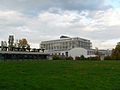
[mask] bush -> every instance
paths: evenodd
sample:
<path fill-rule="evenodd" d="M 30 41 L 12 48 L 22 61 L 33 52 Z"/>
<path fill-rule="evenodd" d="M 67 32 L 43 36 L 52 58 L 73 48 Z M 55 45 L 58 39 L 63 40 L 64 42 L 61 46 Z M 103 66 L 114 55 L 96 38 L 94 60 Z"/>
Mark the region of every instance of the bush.
<path fill-rule="evenodd" d="M 76 58 L 75 56 L 75 60 L 86 60 L 86 59 L 82 54 L 81 57 L 77 56 Z"/>
<path fill-rule="evenodd" d="M 55 55 L 51 58 L 54 60 L 62 60 L 62 58 L 60 56 L 56 55 Z"/>
<path fill-rule="evenodd" d="M 91 60 L 100 60 L 100 57 L 96 56 L 97 57 L 89 57 L 86 59 Z"/>
<path fill-rule="evenodd" d="M 69 56 L 69 57 L 64 58 L 67 60 L 73 60 L 73 57 Z"/>
<path fill-rule="evenodd" d="M 85 59 L 84 55 L 81 55 L 80 59 L 82 60 L 86 60 Z"/>
<path fill-rule="evenodd" d="M 112 60 L 111 56 L 107 56 L 103 59 L 106 60 Z"/>
<path fill-rule="evenodd" d="M 75 57 L 75 60 L 80 60 L 80 57 L 76 56 L 78 57 Z"/>
<path fill-rule="evenodd" d="M 56 55 L 55 54 L 52 58 L 52 60 L 73 60 L 73 57 L 70 56 L 68 57 Z"/>

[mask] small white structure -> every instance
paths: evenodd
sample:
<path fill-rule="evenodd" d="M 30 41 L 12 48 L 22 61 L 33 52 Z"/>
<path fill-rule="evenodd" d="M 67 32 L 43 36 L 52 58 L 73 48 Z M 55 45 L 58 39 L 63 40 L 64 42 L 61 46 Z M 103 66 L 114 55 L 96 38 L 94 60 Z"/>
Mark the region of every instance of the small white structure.
<path fill-rule="evenodd" d="M 76 56 L 77 57 L 81 57 L 82 55 L 87 58 L 88 57 L 94 57 L 96 55 L 92 54 L 91 55 L 89 54 L 88 56 L 88 50 L 83 48 L 81 48 L 77 47 L 79 48 L 74 48 L 69 50 L 63 51 L 54 51 L 50 52 L 48 51 L 44 51 L 50 53 L 52 55 L 59 55 L 67 57 L 71 57 L 69 56 L 73 57 L 74 60 Z"/>
<path fill-rule="evenodd" d="M 87 57 L 87 50 L 83 48 L 74 48 L 68 51 L 68 56 L 72 56 L 75 60 L 75 57 L 79 57 L 83 55 L 85 57 Z"/>

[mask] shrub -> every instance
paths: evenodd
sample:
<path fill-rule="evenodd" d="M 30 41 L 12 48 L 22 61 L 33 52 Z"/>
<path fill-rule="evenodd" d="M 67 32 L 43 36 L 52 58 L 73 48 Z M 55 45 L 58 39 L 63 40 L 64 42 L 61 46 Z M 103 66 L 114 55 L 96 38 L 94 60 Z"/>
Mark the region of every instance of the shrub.
<path fill-rule="evenodd" d="M 97 57 L 89 57 L 86 59 L 91 60 L 100 60 L 100 57 L 96 56 Z"/>
<path fill-rule="evenodd" d="M 78 56 L 74 58 L 76 59 L 74 60 L 80 60 L 80 57 Z"/>
<path fill-rule="evenodd" d="M 81 57 L 77 56 L 76 58 L 75 56 L 75 60 L 85 60 L 87 59 L 83 56 L 85 55 L 81 55 Z"/>
<path fill-rule="evenodd" d="M 69 56 L 69 57 L 64 58 L 67 60 L 73 60 L 73 57 Z"/>
<path fill-rule="evenodd" d="M 84 55 L 81 55 L 80 60 L 85 60 L 85 59 Z"/>
<path fill-rule="evenodd" d="M 112 60 L 111 56 L 107 56 L 103 59 L 106 60 Z"/>
<path fill-rule="evenodd" d="M 66 60 L 66 57 L 61 55 L 53 55 L 52 60 Z M 72 59 L 73 61 L 72 57 L 69 57 L 67 58 L 71 60 Z"/>
<path fill-rule="evenodd" d="M 59 57 L 61 56 L 55 55 L 51 58 L 54 60 L 61 60 L 63 58 Z"/>

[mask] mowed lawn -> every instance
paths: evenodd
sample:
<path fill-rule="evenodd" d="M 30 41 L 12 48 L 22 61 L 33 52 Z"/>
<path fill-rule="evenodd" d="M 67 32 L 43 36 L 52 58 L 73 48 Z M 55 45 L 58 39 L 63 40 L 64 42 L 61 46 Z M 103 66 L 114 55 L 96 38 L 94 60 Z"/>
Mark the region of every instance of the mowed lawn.
<path fill-rule="evenodd" d="M 57 60 L 55 61 L 34 61 L 30 60 L 32 61 L 0 61 L 0 90 L 120 90 L 120 61 L 62 61 Z"/>

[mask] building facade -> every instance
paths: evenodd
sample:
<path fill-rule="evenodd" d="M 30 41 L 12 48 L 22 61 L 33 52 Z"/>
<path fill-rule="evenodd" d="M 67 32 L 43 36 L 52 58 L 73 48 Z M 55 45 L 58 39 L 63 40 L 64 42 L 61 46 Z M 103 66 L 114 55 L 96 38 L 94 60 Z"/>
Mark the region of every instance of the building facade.
<path fill-rule="evenodd" d="M 42 41 L 40 45 L 40 48 L 43 48 L 48 51 L 65 51 L 70 50 L 74 48 L 78 48 L 91 49 L 92 48 L 92 44 L 90 40 L 85 39 L 77 37 L 72 38 L 68 37 L 64 37 L 64 38 L 61 37 L 60 39 L 47 41 Z"/>
<path fill-rule="evenodd" d="M 50 53 L 50 55 L 58 55 L 68 57 L 70 56 L 74 58 L 75 60 L 75 57 L 80 57 L 82 55 L 86 57 L 86 58 L 89 57 L 94 57 L 98 56 L 96 54 L 96 49 L 92 49 L 92 44 L 90 40 L 85 39 L 77 37 L 72 38 L 65 36 L 61 36 L 60 39 L 47 41 L 42 41 L 40 45 L 40 49 L 41 48 L 45 49 L 45 52 Z M 105 56 L 109 56 L 111 55 L 111 51 L 109 50 L 98 50 L 98 53 L 101 58 L 101 61 Z"/>
<path fill-rule="evenodd" d="M 61 36 L 60 39 L 47 41 L 42 41 L 40 45 L 40 48 L 45 49 L 45 52 L 50 53 L 50 55 L 59 55 L 64 57 L 68 57 L 70 56 L 74 58 L 74 60 L 76 56 L 80 56 L 79 57 L 82 55 L 86 56 L 84 57 L 89 57 L 89 56 L 94 55 L 94 50 L 92 50 L 92 44 L 90 40 L 77 37 L 70 38 L 70 37 L 65 36 Z M 89 51 L 89 55 L 88 54 Z"/>
<path fill-rule="evenodd" d="M 24 60 L 25 59 L 30 60 L 28 59 L 32 60 L 30 59 L 35 60 L 49 60 L 50 56 L 50 54 L 49 53 L 37 52 L 22 52 L 18 51 L 20 52 L 16 51 L 18 52 L 14 51 L 0 51 L 0 60 L 15 60 L 13 59 L 18 60 Z"/>

